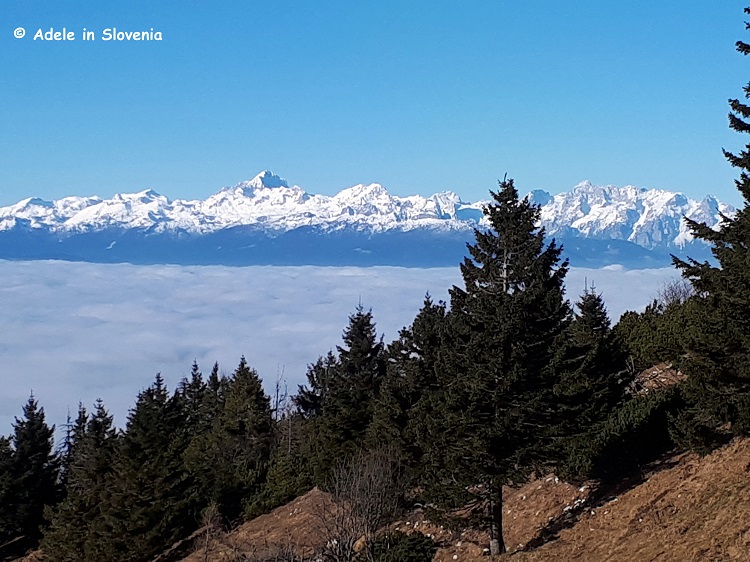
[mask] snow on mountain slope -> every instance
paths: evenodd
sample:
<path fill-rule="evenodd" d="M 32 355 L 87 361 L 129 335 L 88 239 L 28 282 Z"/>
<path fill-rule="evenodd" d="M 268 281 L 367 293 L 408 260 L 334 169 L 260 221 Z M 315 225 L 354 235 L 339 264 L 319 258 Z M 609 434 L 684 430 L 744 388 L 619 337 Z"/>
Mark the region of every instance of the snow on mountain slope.
<path fill-rule="evenodd" d="M 545 192 L 532 192 L 531 199 L 542 205 L 541 222 L 549 235 L 572 236 L 604 240 L 609 239 L 629 241 L 646 248 L 670 246 L 682 247 L 693 239 L 682 216 L 717 228 L 723 216 L 731 216 L 736 212 L 734 208 L 708 196 L 701 201 L 691 199 L 682 194 L 664 190 L 637 188 L 633 186 L 595 186 L 585 180 L 568 192 L 552 196 Z"/>
<path fill-rule="evenodd" d="M 129 194 L 119 194 L 107 200 L 96 197 L 69 197 L 51 202 L 30 198 L 0 209 L 0 231 L 22 228 L 45 230 L 59 234 L 95 232 L 112 228 L 153 232 L 209 233 L 237 226 L 254 226 L 270 234 L 287 232 L 303 226 L 315 226 L 325 231 L 348 229 L 373 233 L 410 230 L 468 231 L 484 223 L 481 210 L 484 202 L 465 203 L 454 192 L 443 192 L 427 197 L 417 195 L 404 197 L 393 196 L 380 184 L 359 184 L 343 190 L 333 196 L 310 194 L 267 170 L 252 179 L 221 190 L 205 200 L 170 200 L 152 190 Z M 569 192 L 554 195 L 541 191 L 533 191 L 528 198 L 542 206 L 541 223 L 550 235 L 629 241 L 646 248 L 684 245 L 693 239 L 682 221 L 683 215 L 716 227 L 723 215 L 733 215 L 734 209 L 709 196 L 701 201 L 692 200 L 681 194 L 657 189 L 640 189 L 635 187 L 596 186 L 583 181 Z"/>
<path fill-rule="evenodd" d="M 456 194 L 448 192 L 437 194 L 427 198 L 420 196 L 399 197 L 391 195 L 381 184 L 357 185 L 343 190 L 334 196 L 308 194 L 298 186 L 289 187 L 286 181 L 267 170 L 250 180 L 222 190 L 203 201 L 171 200 L 151 190 L 130 194 L 119 194 L 110 199 L 69 197 L 55 202 L 47 202 L 37 199 L 28 199 L 8 207 L 0 208 L 0 230 L 7 230 L 26 223 L 31 228 L 46 228 L 59 232 L 71 231 L 76 232 L 96 231 L 111 227 L 204 233 L 236 226 L 255 225 L 271 231 L 288 231 L 301 226 L 319 226 L 329 229 L 352 226 L 373 231 L 408 230 L 419 227 L 455 229 L 469 229 L 469 225 L 457 218 L 457 212 L 466 207 Z"/>

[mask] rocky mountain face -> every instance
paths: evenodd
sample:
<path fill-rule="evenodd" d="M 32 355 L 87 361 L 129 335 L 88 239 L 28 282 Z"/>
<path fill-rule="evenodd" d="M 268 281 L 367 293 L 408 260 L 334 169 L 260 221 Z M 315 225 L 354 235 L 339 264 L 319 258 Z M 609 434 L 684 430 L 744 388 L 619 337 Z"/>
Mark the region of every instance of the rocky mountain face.
<path fill-rule="evenodd" d="M 680 193 L 655 189 L 640 189 L 635 187 L 595 186 L 585 180 L 570 191 L 553 196 L 545 192 L 535 191 L 530 194 L 531 199 L 542 206 L 541 221 L 548 233 L 557 236 L 572 236 L 605 240 L 625 240 L 646 248 L 681 248 L 694 240 L 682 218 L 684 217 L 707 224 L 715 228 L 720 224 L 722 216 L 733 216 L 736 210 L 709 195 L 700 201 L 693 200 Z"/>
<path fill-rule="evenodd" d="M 171 200 L 151 190 L 117 195 L 107 200 L 96 197 L 67 197 L 53 202 L 30 198 L 0 209 L 0 259 L 67 259 L 110 262 L 161 263 L 276 264 L 450 266 L 459 262 L 475 228 L 486 228 L 482 213 L 483 202 L 467 203 L 451 191 L 428 196 L 394 197 L 381 184 L 356 185 L 331 196 L 311 194 L 266 170 L 252 179 L 222 190 L 204 200 Z M 734 209 L 709 196 L 698 202 L 676 192 L 631 187 L 596 186 L 584 181 L 568 192 L 554 195 L 537 190 L 527 196 L 541 207 L 541 223 L 548 234 L 563 242 L 573 265 L 597 266 L 618 263 L 632 267 L 651 267 L 666 263 L 669 253 L 705 256 L 706 247 L 693 241 L 682 219 L 683 215 L 716 227 L 724 216 L 732 216 Z"/>

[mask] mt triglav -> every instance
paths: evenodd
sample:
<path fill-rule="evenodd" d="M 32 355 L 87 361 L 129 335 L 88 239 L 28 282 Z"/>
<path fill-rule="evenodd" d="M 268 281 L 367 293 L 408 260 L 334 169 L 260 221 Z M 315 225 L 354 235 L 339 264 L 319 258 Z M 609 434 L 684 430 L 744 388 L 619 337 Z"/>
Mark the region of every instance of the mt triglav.
<path fill-rule="evenodd" d="M 443 192 L 428 196 L 393 196 L 380 184 L 356 185 L 331 196 L 311 194 L 266 170 L 252 179 L 222 190 L 204 200 L 171 200 L 151 190 L 117 195 L 108 200 L 97 197 L 68 197 L 54 201 L 30 198 L 0 209 L 0 259 L 63 259 L 102 262 L 204 264 L 366 265 L 455 266 L 462 258 L 475 228 L 487 228 L 481 211 L 486 202 L 465 203 L 454 192 Z M 572 265 L 596 267 L 616 263 L 631 267 L 667 266 L 670 253 L 704 259 L 708 254 L 706 245 L 694 241 L 681 217 L 686 216 L 716 228 L 724 216 L 732 216 L 736 210 L 710 196 L 698 201 L 671 191 L 631 187 L 596 186 L 584 181 L 568 192 L 555 195 L 535 190 L 527 196 L 541 207 L 541 223 L 548 235 L 563 243 Z"/>

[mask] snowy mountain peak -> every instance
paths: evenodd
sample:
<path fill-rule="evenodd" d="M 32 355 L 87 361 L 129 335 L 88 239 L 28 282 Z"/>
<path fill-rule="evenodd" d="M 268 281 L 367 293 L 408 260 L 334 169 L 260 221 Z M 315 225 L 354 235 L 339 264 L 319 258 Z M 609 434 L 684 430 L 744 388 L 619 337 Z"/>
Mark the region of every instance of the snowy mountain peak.
<path fill-rule="evenodd" d="M 388 192 L 381 184 L 375 183 L 369 184 L 359 184 L 343 190 L 338 193 L 334 198 L 341 201 L 363 202 L 378 199 L 386 199 L 390 198 L 390 194 Z"/>
<path fill-rule="evenodd" d="M 30 197 L 20 201 L 12 206 L 19 211 L 31 209 L 34 207 L 44 207 L 49 208 L 53 207 L 53 203 L 36 197 Z"/>
<path fill-rule="evenodd" d="M 588 180 L 583 180 L 573 187 L 572 191 L 577 192 L 582 192 L 591 191 L 595 186 Z"/>
<path fill-rule="evenodd" d="M 164 202 L 168 202 L 167 198 L 152 189 L 146 189 L 139 192 L 118 194 L 114 195 L 112 199 L 113 201 L 122 202 L 131 202 L 149 203 L 156 200 L 163 200 Z"/>
<path fill-rule="evenodd" d="M 553 198 L 551 194 L 543 190 L 533 190 L 525 197 L 533 204 L 538 205 L 542 207 L 550 202 Z"/>
<path fill-rule="evenodd" d="M 289 187 L 286 180 L 268 170 L 264 170 L 258 174 L 252 179 L 248 181 L 242 182 L 238 185 L 244 188 L 262 189 L 260 188 L 270 188 Z"/>

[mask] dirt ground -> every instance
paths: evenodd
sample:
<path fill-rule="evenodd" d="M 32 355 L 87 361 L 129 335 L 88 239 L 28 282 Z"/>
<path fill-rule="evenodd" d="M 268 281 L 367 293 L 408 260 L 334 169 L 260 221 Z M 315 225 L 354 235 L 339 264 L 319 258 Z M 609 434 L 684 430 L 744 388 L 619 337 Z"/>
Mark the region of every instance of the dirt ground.
<path fill-rule="evenodd" d="M 196 551 L 182 562 L 232 562 L 243 559 L 241 555 L 252 555 L 261 556 L 275 553 L 280 549 L 291 547 L 297 552 L 303 555 L 310 555 L 325 544 L 323 529 L 319 515 L 321 504 L 330 504 L 330 497 L 316 488 L 291 502 L 267 514 L 258 517 L 242 525 L 228 534 L 219 534 L 199 539 Z"/>
<path fill-rule="evenodd" d="M 558 538 L 533 552 L 511 556 L 517 562 L 568 560 L 599 562 L 620 561 L 715 562 L 733 560 L 750 561 L 750 440 L 745 439 L 734 443 L 702 459 L 694 455 L 683 455 L 674 459 L 670 466 L 653 474 L 640 485 L 587 511 L 573 527 L 562 531 Z"/>
<path fill-rule="evenodd" d="M 570 561 L 592 562 L 655 561 L 750 561 L 750 439 L 734 443 L 704 458 L 693 455 L 681 455 L 666 461 L 638 485 L 616 496 L 598 500 L 589 497 L 589 487 L 574 487 L 549 476 L 533 481 L 518 490 L 506 490 L 504 506 L 504 534 L 510 553 L 504 557 L 515 562 Z M 323 536 L 318 515 L 320 502 L 331 501 L 325 493 L 315 489 L 289 504 L 245 524 L 231 533 L 203 541 L 186 562 L 220 561 L 227 562 L 238 559 L 239 554 L 256 554 L 291 545 L 307 554 L 322 546 Z M 398 530 L 428 534 L 441 544 L 436 562 L 487 560 L 485 549 L 488 545 L 486 534 L 472 529 L 451 529 L 429 520 L 421 510 L 415 510 L 394 525 Z M 552 526 L 546 543 L 535 549 L 540 529 L 548 525 Z"/>

